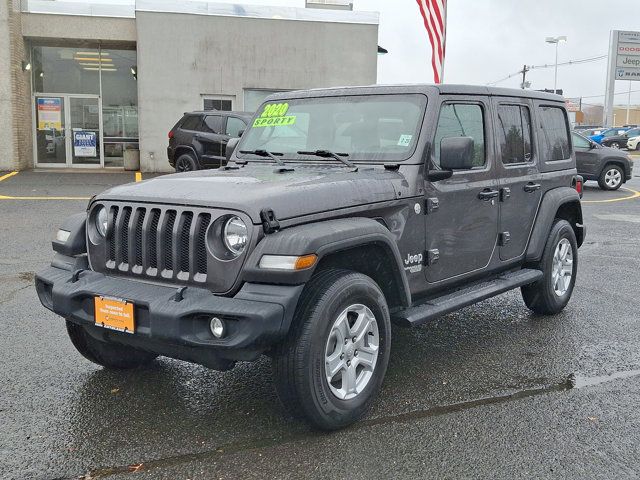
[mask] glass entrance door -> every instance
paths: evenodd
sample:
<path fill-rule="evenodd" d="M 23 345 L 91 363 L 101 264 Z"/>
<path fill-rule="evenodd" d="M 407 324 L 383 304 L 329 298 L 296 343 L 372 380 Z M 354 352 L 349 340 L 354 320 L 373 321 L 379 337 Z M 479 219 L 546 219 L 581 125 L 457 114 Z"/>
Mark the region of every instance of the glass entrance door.
<path fill-rule="evenodd" d="M 98 167 L 103 166 L 102 155 L 102 122 L 100 98 L 96 96 L 68 95 L 44 95 L 35 97 L 35 156 L 36 164 L 42 166 L 77 166 L 84 167 L 93 166 Z"/>
<path fill-rule="evenodd" d="M 100 116 L 99 99 L 96 97 L 68 97 L 69 122 L 71 141 L 70 161 L 72 165 L 101 165 L 100 130 Z"/>
<path fill-rule="evenodd" d="M 67 159 L 65 105 L 64 97 L 60 96 L 35 97 L 36 108 L 35 115 L 35 148 L 36 162 L 40 164 L 67 164 Z"/>

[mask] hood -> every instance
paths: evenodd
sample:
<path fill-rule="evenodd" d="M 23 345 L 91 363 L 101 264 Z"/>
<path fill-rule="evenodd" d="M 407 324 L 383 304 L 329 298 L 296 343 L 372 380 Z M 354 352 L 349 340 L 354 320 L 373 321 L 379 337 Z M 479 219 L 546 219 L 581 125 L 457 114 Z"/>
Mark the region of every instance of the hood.
<path fill-rule="evenodd" d="M 342 167 L 308 166 L 295 165 L 295 171 L 278 172 L 275 165 L 252 163 L 236 169 L 218 169 L 166 175 L 141 182 L 117 186 L 98 195 L 95 199 L 221 208 L 242 211 L 249 215 L 254 223 L 260 223 L 260 210 L 267 208 L 272 209 L 279 221 L 299 216 L 397 199 L 394 183 L 400 185 L 405 178 L 396 171 L 388 171 L 383 168 L 360 168 L 356 173 Z"/>

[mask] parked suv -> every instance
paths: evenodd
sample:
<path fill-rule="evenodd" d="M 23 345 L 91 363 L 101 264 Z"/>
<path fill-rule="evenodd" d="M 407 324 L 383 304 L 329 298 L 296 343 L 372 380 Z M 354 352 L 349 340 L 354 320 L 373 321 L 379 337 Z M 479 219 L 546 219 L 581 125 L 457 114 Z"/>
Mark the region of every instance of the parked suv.
<path fill-rule="evenodd" d="M 163 355 L 225 370 L 265 354 L 271 357 L 276 390 L 286 409 L 323 429 L 336 429 L 354 422 L 368 410 L 381 387 L 389 361 L 392 331 L 399 326 L 416 327 L 448 313 L 518 287 L 528 308 L 539 314 L 557 314 L 569 303 L 576 280 L 579 247 L 585 238 L 580 198 L 581 178 L 577 176 L 567 114 L 562 97 L 538 92 L 470 86 L 439 85 L 354 87 L 281 93 L 269 96 L 240 140 L 230 140 L 228 165 L 216 170 L 169 175 L 110 189 L 90 200 L 87 210 L 64 221 L 52 244 L 56 253 L 52 265 L 36 276 L 36 288 L 43 305 L 65 318 L 69 336 L 81 355 L 106 368 L 121 369 L 144 365 Z"/>
<path fill-rule="evenodd" d="M 226 162 L 225 152 L 227 142 L 232 138 L 240 137 L 245 130 L 253 115 L 252 113 L 241 112 L 218 111 L 214 110 L 186 113 L 171 130 L 168 135 L 169 141 L 167 152 L 169 163 L 178 172 L 192 171 L 204 168 L 217 168 L 223 166 Z"/>
<path fill-rule="evenodd" d="M 593 180 L 597 181 L 601 189 L 608 190 L 618 190 L 624 183 L 632 178 L 633 161 L 629 154 L 624 153 L 618 149 L 604 147 L 589 139 L 575 132 L 572 132 L 573 142 L 575 151 L 577 170 L 584 180 Z"/>
<path fill-rule="evenodd" d="M 601 145 L 617 149 L 626 148 L 629 139 L 640 135 L 640 128 L 635 127 L 628 130 L 623 133 L 605 138 L 601 141 Z"/>

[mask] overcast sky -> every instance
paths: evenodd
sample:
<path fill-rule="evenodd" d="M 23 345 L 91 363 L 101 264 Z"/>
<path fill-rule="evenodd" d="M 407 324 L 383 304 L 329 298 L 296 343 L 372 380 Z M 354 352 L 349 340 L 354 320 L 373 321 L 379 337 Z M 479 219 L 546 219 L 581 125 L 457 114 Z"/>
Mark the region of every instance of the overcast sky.
<path fill-rule="evenodd" d="M 566 35 L 569 41 L 559 46 L 559 62 L 607 54 L 610 30 L 640 30 L 640 10 L 631 5 L 640 6 L 639 0 L 448 0 L 447 24 L 447 55 L 445 65 L 444 81 L 448 83 L 484 84 L 498 80 L 521 69 L 525 65 L 554 64 L 554 46 L 545 43 L 545 37 Z M 380 11 L 379 44 L 388 49 L 390 54 L 379 57 L 378 83 L 428 83 L 433 81 L 430 64 L 430 46 L 420 15 L 416 0 L 353 0 L 355 10 Z M 566 97 L 584 97 L 584 103 L 602 103 L 604 99 L 606 59 L 580 65 L 558 67 L 558 88 L 563 88 Z M 553 68 L 531 70 L 527 77 L 534 89 L 553 88 Z M 305 0 L 217 0 L 222 2 L 305 7 Z M 629 82 L 617 81 L 616 86 L 616 104 L 626 104 Z M 640 104 L 640 81 L 632 83 L 632 103 Z M 498 84 L 507 87 L 518 87 L 521 80 L 519 75 Z M 103 0 L 118 3 L 129 3 L 133 0 Z"/>

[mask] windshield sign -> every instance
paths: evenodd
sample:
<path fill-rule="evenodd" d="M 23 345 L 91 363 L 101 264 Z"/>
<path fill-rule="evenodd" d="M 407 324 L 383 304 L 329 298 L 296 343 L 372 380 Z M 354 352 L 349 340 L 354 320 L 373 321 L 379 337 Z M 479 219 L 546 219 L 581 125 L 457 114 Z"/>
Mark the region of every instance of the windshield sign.
<path fill-rule="evenodd" d="M 351 96 L 295 99 L 264 103 L 258 111 L 258 115 L 242 137 L 237 151 L 264 151 L 282 155 L 283 159 L 319 161 L 319 156 L 300 152 L 333 152 L 324 155 L 325 160 L 338 155 L 350 161 L 372 161 L 404 160 L 410 157 L 415 148 L 426 104 L 426 97 L 420 94 L 396 95 Z M 239 153 L 240 157 L 247 158 L 246 154 Z"/>

